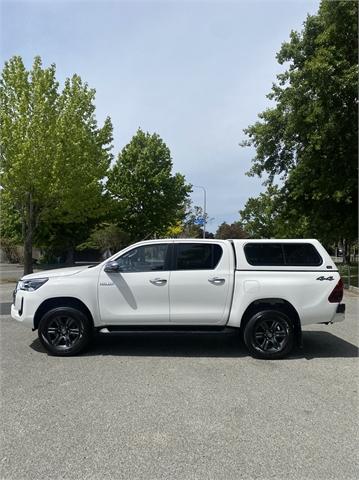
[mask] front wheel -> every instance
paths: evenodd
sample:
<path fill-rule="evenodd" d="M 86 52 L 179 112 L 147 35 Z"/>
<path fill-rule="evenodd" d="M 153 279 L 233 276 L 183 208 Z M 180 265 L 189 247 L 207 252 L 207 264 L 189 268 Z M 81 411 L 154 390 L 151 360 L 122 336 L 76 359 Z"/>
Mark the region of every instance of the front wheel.
<path fill-rule="evenodd" d="M 293 324 L 289 317 L 284 313 L 276 310 L 264 310 L 252 316 L 246 325 L 244 332 L 244 341 L 251 355 L 257 358 L 266 359 L 277 359 L 285 357 L 291 352 L 294 342 L 294 331 Z"/>
<path fill-rule="evenodd" d="M 66 307 L 57 307 L 47 312 L 42 318 L 39 323 L 38 330 L 39 339 L 46 350 L 53 355 L 62 356 L 68 356 L 75 355 L 87 347 L 91 339 L 93 328 L 91 323 L 84 313 L 74 308 Z"/>

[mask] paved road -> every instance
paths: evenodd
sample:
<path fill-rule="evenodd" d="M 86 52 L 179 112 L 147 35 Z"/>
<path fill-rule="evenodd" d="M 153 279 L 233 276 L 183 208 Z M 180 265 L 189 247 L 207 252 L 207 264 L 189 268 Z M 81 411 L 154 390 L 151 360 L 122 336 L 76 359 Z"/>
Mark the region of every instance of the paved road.
<path fill-rule="evenodd" d="M 0 315 L 9 315 L 10 313 L 11 306 L 12 300 L 12 294 L 16 284 L 12 282 L 7 282 L 3 283 L 0 283 Z"/>
<path fill-rule="evenodd" d="M 9 315 L 9 314 L 11 310 L 11 302 L 7 302 L 5 303 L 0 303 L 0 315 Z"/>
<path fill-rule="evenodd" d="M 357 340 L 358 297 L 347 294 L 348 315 L 345 323 L 331 326 L 312 326 L 304 332 L 304 350 L 287 360 L 267 362 L 249 358 L 235 336 L 215 335 L 194 336 L 174 335 L 121 335 L 115 338 L 101 337 L 87 354 L 67 359 L 50 357 L 42 350 L 35 333 L 25 329 L 5 316 L 1 317 L 1 390 L 2 406 L 1 479 L 96 479 L 155 480 L 168 479 L 199 480 L 264 479 L 347 480 L 357 478 L 358 470 L 357 440 L 358 400 Z"/>
<path fill-rule="evenodd" d="M 24 267 L 18 264 L 10 264 L 0 263 L 0 282 L 17 281 L 23 274 Z"/>

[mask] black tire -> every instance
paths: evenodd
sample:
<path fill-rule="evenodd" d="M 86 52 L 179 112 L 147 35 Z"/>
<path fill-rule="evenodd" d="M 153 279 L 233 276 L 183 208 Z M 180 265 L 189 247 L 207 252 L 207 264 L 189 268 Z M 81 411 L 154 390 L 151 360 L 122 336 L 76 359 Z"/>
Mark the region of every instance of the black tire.
<path fill-rule="evenodd" d="M 93 332 L 92 322 L 88 318 L 82 311 L 69 307 L 57 307 L 45 313 L 41 319 L 38 326 L 38 334 L 40 341 L 44 347 L 50 354 L 58 356 L 70 356 L 78 354 L 88 346 L 91 340 Z"/>
<path fill-rule="evenodd" d="M 293 348 L 294 342 L 294 328 L 293 323 L 289 317 L 283 312 L 275 310 L 265 310 L 255 313 L 249 320 L 244 329 L 244 341 L 251 355 L 256 358 L 265 359 L 278 359 L 286 357 L 290 353 Z"/>

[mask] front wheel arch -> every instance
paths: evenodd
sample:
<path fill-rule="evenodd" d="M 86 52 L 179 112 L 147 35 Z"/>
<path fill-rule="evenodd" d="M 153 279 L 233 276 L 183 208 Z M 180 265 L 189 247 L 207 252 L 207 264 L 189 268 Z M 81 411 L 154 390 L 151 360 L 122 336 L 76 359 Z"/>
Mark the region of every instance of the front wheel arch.
<path fill-rule="evenodd" d="M 49 354 L 59 356 L 70 356 L 78 354 L 88 347 L 92 339 L 93 333 L 93 326 L 86 315 L 81 310 L 71 307 L 67 307 L 61 306 L 48 310 L 41 319 L 38 326 L 38 333 L 39 339 L 42 345 Z"/>
<path fill-rule="evenodd" d="M 76 309 L 84 313 L 93 326 L 94 326 L 93 316 L 87 306 L 80 300 L 74 297 L 53 297 L 55 298 L 50 298 L 41 303 L 36 312 L 34 316 L 34 325 L 33 330 L 39 329 L 38 328 L 39 323 L 42 318 L 48 311 L 58 307 L 67 307 Z"/>

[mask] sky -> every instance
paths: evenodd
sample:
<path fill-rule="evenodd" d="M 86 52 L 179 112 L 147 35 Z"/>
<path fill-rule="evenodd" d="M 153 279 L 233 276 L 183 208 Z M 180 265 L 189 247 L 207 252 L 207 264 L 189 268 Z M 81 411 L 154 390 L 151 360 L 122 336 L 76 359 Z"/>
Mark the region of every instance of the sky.
<path fill-rule="evenodd" d="M 243 129 L 255 122 L 259 113 L 271 105 L 266 97 L 278 73 L 285 67 L 278 65 L 275 57 L 282 43 L 288 39 L 291 30 L 301 30 L 307 14 L 316 14 L 320 0 L 302 0 L 170 1 L 137 1 L 77 0 L 7 1 L 1 0 L 1 64 L 14 55 L 20 55 L 29 69 L 35 55 L 40 55 L 45 66 L 55 62 L 57 69 L 57 77 L 60 82 L 76 72 L 96 90 L 96 113 L 99 125 L 109 115 L 114 125 L 114 156 L 126 145 L 139 127 L 146 131 L 158 133 L 171 150 L 174 170 L 183 173 L 190 184 L 205 186 L 207 193 L 207 212 L 211 220 L 207 230 L 214 231 L 220 223 L 239 220 L 238 212 L 250 197 L 254 197 L 264 190 L 261 179 L 245 176 L 256 152 L 251 148 L 243 148 L 238 145 L 244 138 Z M 191 196 L 195 205 L 203 205 L 203 191 L 195 187 Z"/>

